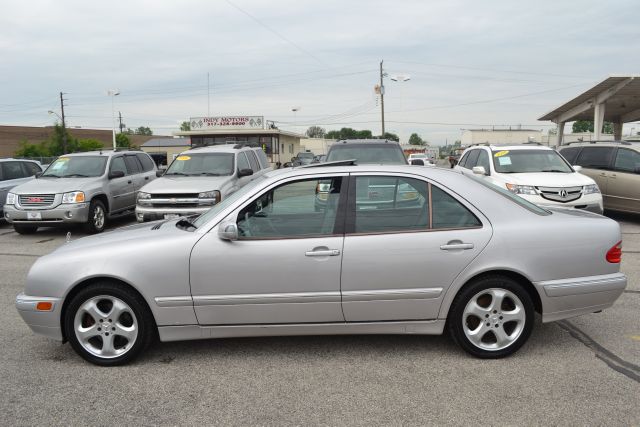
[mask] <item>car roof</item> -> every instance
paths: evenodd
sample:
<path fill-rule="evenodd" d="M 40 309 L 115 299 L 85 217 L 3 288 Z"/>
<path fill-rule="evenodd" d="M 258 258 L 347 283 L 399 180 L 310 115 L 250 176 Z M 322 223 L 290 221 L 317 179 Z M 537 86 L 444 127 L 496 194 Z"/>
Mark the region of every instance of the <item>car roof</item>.
<path fill-rule="evenodd" d="M 251 147 L 234 143 L 232 144 L 224 144 L 205 146 L 199 147 L 195 147 L 185 151 L 182 153 L 236 153 L 234 152 L 253 150 L 260 147 Z"/>
<path fill-rule="evenodd" d="M 445 178 L 452 175 L 462 175 L 462 172 L 448 168 L 425 168 L 420 166 L 410 165 L 389 165 L 373 164 L 351 165 L 335 165 L 321 166 L 316 164 L 312 166 L 304 166 L 289 168 L 276 169 L 265 174 L 266 177 L 273 178 L 285 175 L 293 177 L 298 176 L 324 174 L 365 173 L 370 173 L 374 174 L 383 173 L 401 173 L 417 175 L 433 179 L 438 182 L 440 178 Z"/>
<path fill-rule="evenodd" d="M 107 150 L 98 150 L 83 152 L 70 153 L 64 154 L 58 157 L 70 157 L 93 156 L 103 156 L 107 157 L 112 156 L 118 154 L 135 154 L 142 153 L 147 154 L 140 150 L 115 150 L 109 149 Z"/>
<path fill-rule="evenodd" d="M 563 145 L 559 147 L 559 150 L 572 147 L 584 147 L 588 146 L 595 147 L 623 147 L 632 149 L 640 152 L 640 141 L 581 141 L 579 142 L 571 142 Z"/>
<path fill-rule="evenodd" d="M 37 160 L 28 159 L 16 158 L 0 158 L 0 162 L 11 161 L 24 161 L 31 162 L 39 164 L 41 164 L 41 162 Z"/>
<path fill-rule="evenodd" d="M 349 139 L 347 140 L 340 140 L 331 145 L 330 148 L 336 146 L 340 146 L 340 144 L 347 144 L 351 145 L 358 144 L 395 144 L 399 145 L 398 141 L 394 141 L 386 139 Z"/>
<path fill-rule="evenodd" d="M 553 150 L 553 148 L 544 145 L 534 144 L 479 144 L 466 147 L 469 149 L 487 147 L 492 150 L 549 150 Z"/>

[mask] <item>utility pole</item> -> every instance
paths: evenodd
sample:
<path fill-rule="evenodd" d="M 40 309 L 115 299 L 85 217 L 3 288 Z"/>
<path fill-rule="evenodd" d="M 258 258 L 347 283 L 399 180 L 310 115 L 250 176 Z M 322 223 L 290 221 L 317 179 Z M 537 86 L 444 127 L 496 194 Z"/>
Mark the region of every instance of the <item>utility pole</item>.
<path fill-rule="evenodd" d="M 65 119 L 64 106 L 63 92 L 60 92 L 61 114 L 62 128 L 63 136 L 62 134 L 63 140 L 63 154 L 67 154 L 67 136 Z"/>
<path fill-rule="evenodd" d="M 123 129 L 125 125 L 122 122 L 122 116 L 120 110 L 119 113 L 119 125 L 120 133 L 123 133 Z"/>
<path fill-rule="evenodd" d="M 384 75 L 383 70 L 383 59 L 380 63 L 380 85 L 381 107 L 381 121 L 382 133 L 382 137 L 384 137 L 385 133 L 385 128 L 384 107 L 384 86 L 383 79 Z"/>

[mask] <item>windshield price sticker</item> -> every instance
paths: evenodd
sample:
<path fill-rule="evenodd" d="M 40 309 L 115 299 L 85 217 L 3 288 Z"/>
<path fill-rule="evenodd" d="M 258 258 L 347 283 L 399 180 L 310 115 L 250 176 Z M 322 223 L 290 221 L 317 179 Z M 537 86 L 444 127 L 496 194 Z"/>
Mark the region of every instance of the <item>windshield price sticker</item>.
<path fill-rule="evenodd" d="M 181 161 L 186 161 L 191 159 L 191 157 L 189 156 L 184 155 L 182 156 L 178 156 L 176 159 L 176 160 Z"/>
<path fill-rule="evenodd" d="M 498 161 L 501 166 L 505 166 L 513 164 L 512 163 L 510 157 L 500 157 L 499 156 Z"/>
<path fill-rule="evenodd" d="M 494 154 L 494 157 L 501 157 L 509 153 L 509 151 L 508 150 L 505 150 L 497 152 Z"/>

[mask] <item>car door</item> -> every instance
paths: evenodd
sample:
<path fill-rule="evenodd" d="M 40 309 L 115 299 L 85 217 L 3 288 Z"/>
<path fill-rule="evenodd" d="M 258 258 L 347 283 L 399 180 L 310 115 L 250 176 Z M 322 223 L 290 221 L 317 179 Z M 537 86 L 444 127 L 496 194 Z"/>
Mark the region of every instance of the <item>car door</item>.
<path fill-rule="evenodd" d="M 489 241 L 492 231 L 489 223 L 478 211 L 443 188 L 419 178 L 403 175 L 352 174 L 349 190 L 341 282 L 343 312 L 347 322 L 433 319 L 437 317 L 442 298 L 455 278 L 483 249 Z"/>
<path fill-rule="evenodd" d="M 137 153 L 136 156 L 142 168 L 142 186 L 146 185 L 149 182 L 156 178 L 156 168 L 155 163 L 149 155 L 145 153 Z M 137 192 L 140 188 L 136 188 Z"/>
<path fill-rule="evenodd" d="M 239 237 L 234 241 L 223 241 L 217 235 L 215 228 L 204 236 L 193 248 L 190 264 L 191 289 L 198 323 L 208 325 L 249 324 L 278 324 L 328 322 L 345 322 L 341 307 L 340 276 L 344 235 L 342 231 L 345 196 L 342 190 L 347 174 L 335 174 L 312 177 L 293 178 L 272 186 L 240 207 L 225 219 L 237 222 Z M 318 191 L 322 184 L 324 191 Z"/>
<path fill-rule="evenodd" d="M 608 176 L 607 190 L 609 203 L 606 207 L 610 209 L 635 212 L 640 213 L 640 152 L 626 148 L 620 146 L 616 153 L 614 163 L 613 170 L 607 172 Z"/>
<path fill-rule="evenodd" d="M 606 210 L 612 201 L 608 193 L 608 176 L 612 167 L 612 162 L 614 155 L 615 147 L 600 147 L 583 147 L 576 159 L 575 164 L 582 167 L 581 173 L 590 177 L 596 182 L 603 196 L 603 203 Z"/>
<path fill-rule="evenodd" d="M 126 176 L 110 179 L 108 185 L 109 193 L 111 197 L 110 205 L 110 213 L 121 211 L 130 207 L 135 203 L 135 194 L 134 185 L 132 179 L 128 174 L 124 156 L 121 155 L 112 157 L 109 168 L 109 172 L 122 171 Z"/>
<path fill-rule="evenodd" d="M 137 192 L 148 180 L 144 179 L 143 167 L 135 154 L 126 154 L 124 157 L 126 166 L 127 168 L 128 174 L 133 184 L 134 195 L 133 196 L 132 203 L 129 207 L 135 206 L 135 196 Z"/>

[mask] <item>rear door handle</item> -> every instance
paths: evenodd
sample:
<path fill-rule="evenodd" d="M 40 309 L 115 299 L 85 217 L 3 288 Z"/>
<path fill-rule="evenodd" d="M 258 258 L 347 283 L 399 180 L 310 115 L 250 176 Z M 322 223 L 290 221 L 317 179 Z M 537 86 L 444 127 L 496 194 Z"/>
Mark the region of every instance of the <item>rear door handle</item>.
<path fill-rule="evenodd" d="M 326 250 L 321 250 L 309 251 L 305 252 L 305 256 L 310 257 L 319 257 L 332 256 L 336 256 L 340 255 L 340 250 L 334 249 L 330 249 Z"/>
<path fill-rule="evenodd" d="M 441 245 L 440 248 L 442 250 L 447 250 L 445 251 L 454 250 L 467 250 L 472 249 L 474 248 L 474 244 L 470 243 L 457 243 L 455 244 L 449 244 Z"/>

